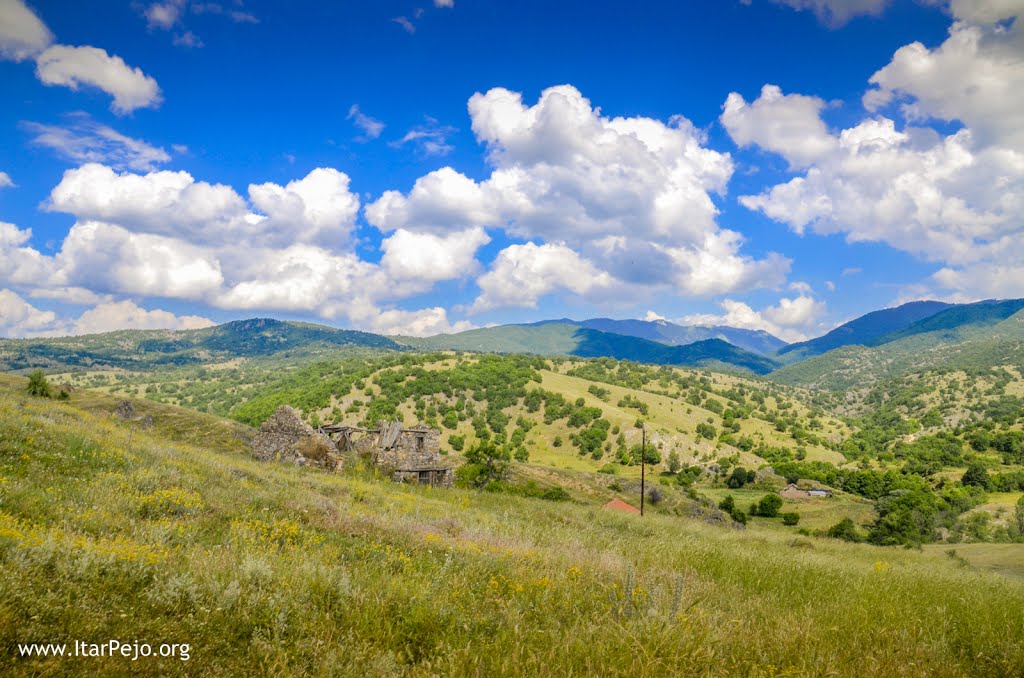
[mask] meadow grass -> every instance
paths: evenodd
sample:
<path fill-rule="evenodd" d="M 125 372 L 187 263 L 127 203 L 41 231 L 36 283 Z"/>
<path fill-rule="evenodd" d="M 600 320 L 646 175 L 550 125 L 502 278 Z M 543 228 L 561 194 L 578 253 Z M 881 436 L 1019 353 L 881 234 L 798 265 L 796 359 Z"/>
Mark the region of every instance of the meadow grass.
<path fill-rule="evenodd" d="M 366 473 L 334 474 L 254 461 L 221 431 L 222 421 L 154 404 L 155 429 L 142 431 L 103 412 L 117 401 L 77 392 L 65 403 L 23 396 L 17 380 L 3 380 L 0 394 L 0 675 L 138 674 L 149 675 L 436 675 L 1005 676 L 1024 675 L 1024 583 L 967 565 L 938 551 L 871 547 L 765 531 L 736 530 L 665 515 L 634 517 L 601 510 L 591 503 L 560 503 L 457 489 L 448 491 L 391 484 Z M 114 639 L 191 644 L 191 659 L 18 659 L 15 646 L 22 642 L 99 642 Z M 174 421 L 177 439 L 160 417 Z"/>

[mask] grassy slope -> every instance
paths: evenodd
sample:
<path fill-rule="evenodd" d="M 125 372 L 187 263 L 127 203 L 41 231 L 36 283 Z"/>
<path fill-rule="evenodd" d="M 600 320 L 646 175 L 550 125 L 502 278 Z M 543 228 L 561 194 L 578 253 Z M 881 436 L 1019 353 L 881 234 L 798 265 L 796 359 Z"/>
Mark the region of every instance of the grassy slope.
<path fill-rule="evenodd" d="M 462 491 L 432 491 L 258 463 L 234 451 L 196 446 L 137 431 L 128 447 L 127 425 L 78 408 L 80 393 L 67 404 L 23 398 L 4 381 L 0 407 L 0 641 L 6 649 L 18 642 L 118 638 L 190 643 L 192 675 L 321 674 L 373 676 L 445 674 L 757 675 L 857 675 L 1018 675 L 1024 672 L 1024 584 L 964 567 L 939 553 L 879 548 L 712 527 L 668 516 L 630 517 L 592 508 Z M 0 656 L 0 670 L 8 675 L 132 672 L 155 675 L 183 669 L 173 660 L 16 660 L 7 652 Z M 180 438 L 203 444 L 206 420 Z"/>

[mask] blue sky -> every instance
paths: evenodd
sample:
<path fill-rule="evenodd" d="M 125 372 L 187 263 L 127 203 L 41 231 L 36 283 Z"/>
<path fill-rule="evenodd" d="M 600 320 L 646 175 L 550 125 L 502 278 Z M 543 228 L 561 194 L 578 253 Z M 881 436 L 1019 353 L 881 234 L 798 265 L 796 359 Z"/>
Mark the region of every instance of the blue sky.
<path fill-rule="evenodd" d="M 348 2 L 60 2 L 0 0 L 0 320 L 0 336 L 30 336 L 90 332 L 127 327 L 192 327 L 260 314 L 384 332 L 424 334 L 555 317 L 645 317 L 766 329 L 790 341 L 812 336 L 870 310 L 919 297 L 965 300 L 1024 295 L 1020 216 L 1024 210 L 1024 39 L 1015 17 L 1024 10 L 1022 0 L 720 0 L 634 3 L 455 0 Z"/>

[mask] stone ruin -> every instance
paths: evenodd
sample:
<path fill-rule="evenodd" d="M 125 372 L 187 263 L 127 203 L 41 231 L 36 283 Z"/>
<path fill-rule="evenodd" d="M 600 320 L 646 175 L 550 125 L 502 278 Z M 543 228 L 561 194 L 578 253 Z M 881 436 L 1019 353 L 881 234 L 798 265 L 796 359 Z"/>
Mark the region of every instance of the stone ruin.
<path fill-rule="evenodd" d="M 113 415 L 116 417 L 124 420 L 137 422 L 142 429 L 149 429 L 153 427 L 154 423 L 152 415 L 146 415 L 138 418 L 134 403 L 129 400 L 123 400 L 114 408 Z"/>
<path fill-rule="evenodd" d="M 303 421 L 299 411 L 289 406 L 281 406 L 261 427 L 252 442 L 253 453 L 260 461 L 276 461 L 296 464 L 301 466 L 310 465 L 333 471 L 342 467 L 343 459 L 333 441 L 326 435 L 314 429 Z"/>
<path fill-rule="evenodd" d="M 451 487 L 453 475 L 452 468 L 442 463 L 440 451 L 440 431 L 423 425 L 405 429 L 400 422 L 381 423 L 378 429 L 368 429 L 351 426 L 325 426 L 315 429 L 303 421 L 300 412 L 288 406 L 282 406 L 262 425 L 252 444 L 255 456 L 260 460 L 288 462 L 304 465 L 308 464 L 331 470 L 341 469 L 346 454 L 354 453 L 368 458 L 373 465 L 382 470 L 398 482 L 407 482 L 442 487 Z"/>
<path fill-rule="evenodd" d="M 440 451 L 440 431 L 423 425 L 405 429 L 399 421 L 391 422 L 381 422 L 377 430 L 346 426 L 325 426 L 321 430 L 337 439 L 339 449 L 350 450 L 370 458 L 372 464 L 390 474 L 395 482 L 406 482 L 441 487 L 452 487 L 453 469 L 442 462 Z"/>
<path fill-rule="evenodd" d="M 113 413 L 116 417 L 127 420 L 135 419 L 136 413 L 134 404 L 129 400 L 124 400 L 119 402 Z"/>

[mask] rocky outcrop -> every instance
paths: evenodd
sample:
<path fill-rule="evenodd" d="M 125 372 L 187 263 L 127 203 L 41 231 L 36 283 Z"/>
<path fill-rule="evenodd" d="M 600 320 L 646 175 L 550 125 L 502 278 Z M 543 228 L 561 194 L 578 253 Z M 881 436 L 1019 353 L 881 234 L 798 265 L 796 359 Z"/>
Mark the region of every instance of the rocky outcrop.
<path fill-rule="evenodd" d="M 276 461 L 316 466 L 329 470 L 338 470 L 342 465 L 342 458 L 336 446 L 328 437 L 317 431 L 303 421 L 299 412 L 290 406 L 281 406 L 269 419 L 264 422 L 252 443 L 253 452 L 257 459 L 265 461 Z"/>

